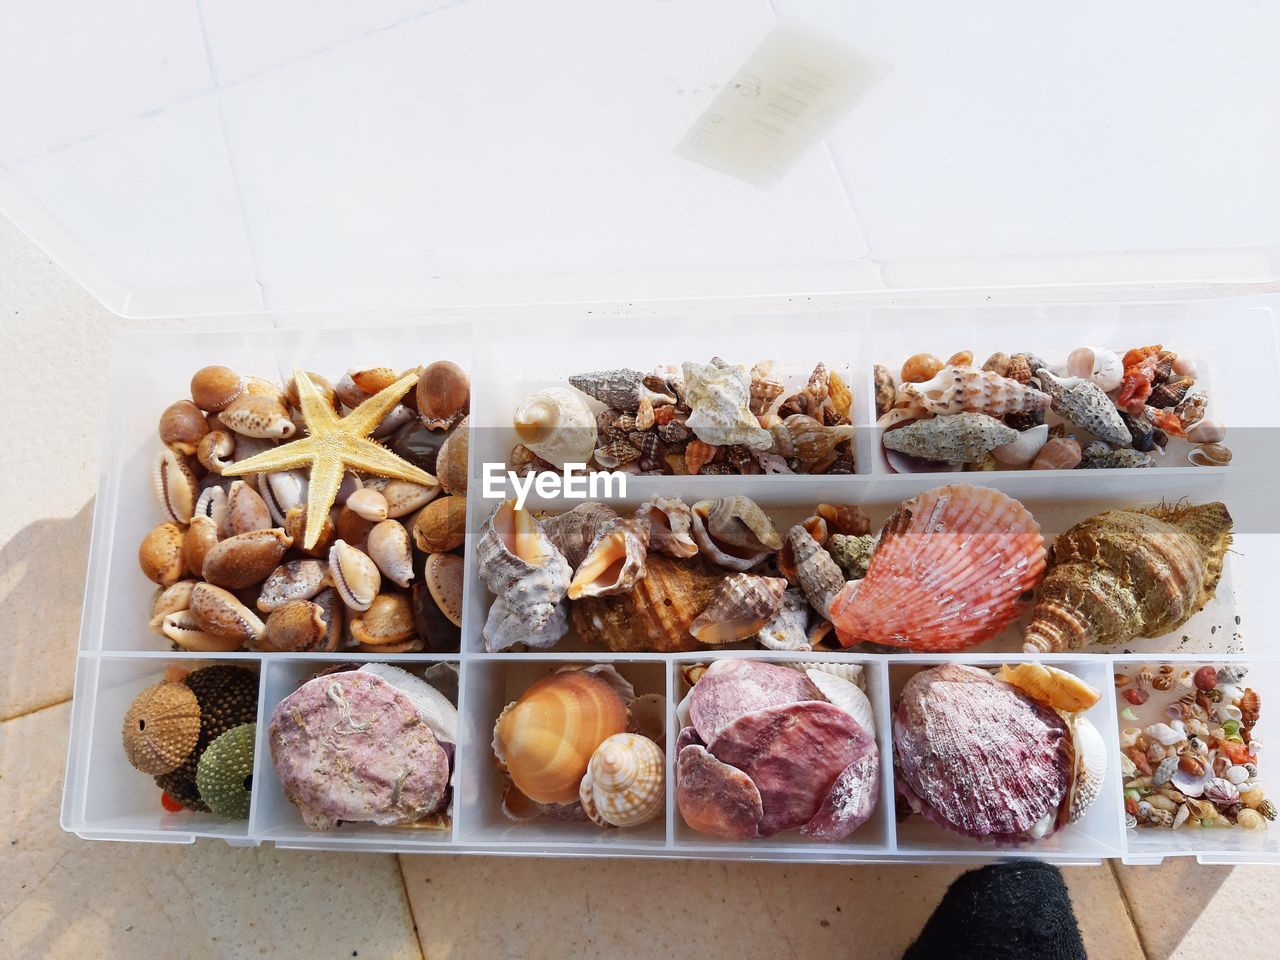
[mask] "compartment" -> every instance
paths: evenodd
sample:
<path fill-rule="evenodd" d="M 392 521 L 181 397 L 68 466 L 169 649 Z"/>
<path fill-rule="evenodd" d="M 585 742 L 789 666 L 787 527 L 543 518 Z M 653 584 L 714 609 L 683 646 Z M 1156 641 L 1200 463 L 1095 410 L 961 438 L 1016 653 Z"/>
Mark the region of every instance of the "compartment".
<path fill-rule="evenodd" d="M 255 779 L 257 785 L 252 825 L 255 838 L 272 840 L 277 846 L 341 849 L 438 849 L 451 844 L 456 818 L 456 792 L 453 819 L 448 823 L 383 827 L 366 822 L 343 822 L 330 831 L 308 829 L 298 810 L 285 796 L 272 760 L 267 731 L 273 712 L 281 701 L 309 679 L 336 665 L 362 665 L 366 663 L 389 663 L 422 678 L 425 671 L 437 664 L 446 663 L 462 669 L 456 656 L 402 655 L 396 657 L 276 654 L 264 658 L 261 717 Z M 454 771 L 455 777 L 461 764 L 462 749 L 455 750 Z"/>
<path fill-rule="evenodd" d="M 534 659 L 498 655 L 468 662 L 463 697 L 465 709 L 461 717 L 460 750 L 465 759 L 455 802 L 459 814 L 457 839 L 461 844 L 537 851 L 563 849 L 605 854 L 627 851 L 656 851 L 666 846 L 671 793 L 668 771 L 667 813 L 636 827 L 606 828 L 589 821 L 561 821 L 546 817 L 524 823 L 513 822 L 501 810 L 503 776 L 494 758 L 492 748 L 494 725 L 506 705 L 518 699 L 533 683 L 564 666 L 609 663 L 634 686 L 637 695 L 660 694 L 670 700 L 667 664 L 659 658 L 627 658 L 541 657 Z M 664 751 L 669 757 L 673 734 L 668 727 Z"/>
<path fill-rule="evenodd" d="M 671 748 L 680 729 L 676 708 L 692 689 L 684 674 L 684 668 L 697 664 L 708 664 L 720 659 L 739 659 L 787 665 L 802 662 L 857 664 L 862 666 L 866 694 L 871 704 L 875 726 L 874 736 L 879 753 L 880 773 L 876 805 L 869 819 L 843 840 L 831 842 L 808 838 L 797 829 L 743 841 L 726 841 L 694 830 L 685 821 L 674 801 L 676 755 L 673 748 L 670 760 L 674 847 L 704 855 L 748 854 L 754 857 L 840 858 L 880 856 L 894 851 L 894 818 L 891 740 L 887 733 L 889 726 L 888 676 L 885 659 L 872 655 L 855 656 L 825 653 L 794 653 L 767 651 L 725 651 L 712 654 L 680 654 L 672 662 L 673 695 L 669 723 Z"/>
<path fill-rule="evenodd" d="M 916 673 L 945 662 L 958 662 L 989 670 L 998 669 L 1001 663 L 1042 662 L 1077 675 L 1100 692 L 1101 700 L 1083 714 L 1097 727 L 1109 752 L 1107 770 L 1101 794 L 1076 823 L 1068 824 L 1045 838 L 1011 847 L 972 839 L 913 814 L 896 825 L 897 851 L 904 856 L 921 859 L 1019 857 L 1054 860 L 1059 862 L 1090 861 L 1121 855 L 1124 847 L 1118 744 L 1114 704 L 1114 687 L 1107 657 L 1007 656 L 958 655 L 950 657 L 890 657 L 888 664 L 889 709 L 892 715 L 905 683 Z"/>

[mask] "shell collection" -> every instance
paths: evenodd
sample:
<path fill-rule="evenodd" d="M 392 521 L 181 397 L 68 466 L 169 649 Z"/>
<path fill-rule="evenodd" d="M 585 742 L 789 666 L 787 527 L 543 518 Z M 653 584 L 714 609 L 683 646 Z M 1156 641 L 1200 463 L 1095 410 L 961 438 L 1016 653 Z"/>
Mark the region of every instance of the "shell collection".
<path fill-rule="evenodd" d="M 769 360 L 749 367 L 715 358 L 708 363 L 686 362 L 679 367 L 662 366 L 649 373 L 625 368 L 570 375 L 567 386 L 549 386 L 526 397 L 514 411 L 513 422 L 518 441 L 508 461 L 511 468 L 521 473 L 563 469 L 567 463 L 584 463 L 589 470 L 611 470 L 643 475 L 840 474 L 854 473 L 852 392 L 842 375 L 821 362 L 800 388 L 789 391 Z"/>
<path fill-rule="evenodd" d="M 164 521 L 146 535 L 138 552 L 142 572 L 160 587 L 152 604 L 151 629 L 180 649 L 211 654 L 236 650 L 326 652 L 354 649 L 378 654 L 459 649 L 468 462 L 469 378 L 450 361 L 438 361 L 399 374 L 387 367 L 350 368 L 333 386 L 320 375 L 299 370 L 282 386 L 220 366 L 203 367 L 191 379 L 191 400 L 179 399 L 162 413 L 158 432 L 164 445 L 153 463 L 152 486 Z"/>
<path fill-rule="evenodd" d="M 1184 662 L 1129 666 L 1116 672 L 1126 824 L 1131 828 L 1231 828 L 1265 831 L 1276 817 L 1276 805 L 1267 798 L 1257 770 L 1261 743 L 1253 734 L 1260 717 L 1261 701 L 1258 692 L 1248 685 L 1248 667 L 1232 664 L 1219 667 Z"/>
<path fill-rule="evenodd" d="M 877 423 L 889 467 L 900 473 L 952 470 L 1141 468 L 1158 464 L 1175 438 L 1191 465 L 1222 466 L 1231 460 L 1230 450 L 1222 444 L 1227 429 L 1221 421 L 1205 418 L 1209 395 L 1196 384 L 1197 363 L 1157 344 L 1118 352 L 1090 345 L 1073 349 L 1060 364 L 1051 364 L 1032 353 L 994 353 L 979 366 L 972 351 L 963 351 L 944 361 L 931 354 L 917 354 L 907 359 L 898 373 L 877 364 L 874 375 Z"/>
<path fill-rule="evenodd" d="M 1081 818 L 1100 795 L 1108 763 L 1104 740 L 1084 713 L 1098 702 L 1101 694 L 1068 672 L 1029 663 L 1003 669 L 996 675 L 977 667 L 948 663 L 913 674 L 902 689 L 893 713 L 893 740 L 897 790 L 913 813 L 963 835 L 1000 844 L 1017 844 L 1038 840 Z"/>

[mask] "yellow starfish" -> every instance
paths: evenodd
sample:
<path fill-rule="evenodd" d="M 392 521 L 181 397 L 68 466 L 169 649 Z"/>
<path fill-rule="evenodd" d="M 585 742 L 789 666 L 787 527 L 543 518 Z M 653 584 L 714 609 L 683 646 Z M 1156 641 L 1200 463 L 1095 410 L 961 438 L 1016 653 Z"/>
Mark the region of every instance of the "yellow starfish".
<path fill-rule="evenodd" d="M 310 465 L 304 545 L 309 549 L 318 541 L 346 470 L 350 469 L 429 486 L 438 484 L 435 477 L 403 460 L 369 436 L 418 380 L 417 373 L 407 375 L 364 401 L 346 417 L 340 417 L 303 370 L 295 368 L 294 374 L 300 405 L 308 436 L 238 462 L 222 471 L 225 476 L 286 470 Z"/>

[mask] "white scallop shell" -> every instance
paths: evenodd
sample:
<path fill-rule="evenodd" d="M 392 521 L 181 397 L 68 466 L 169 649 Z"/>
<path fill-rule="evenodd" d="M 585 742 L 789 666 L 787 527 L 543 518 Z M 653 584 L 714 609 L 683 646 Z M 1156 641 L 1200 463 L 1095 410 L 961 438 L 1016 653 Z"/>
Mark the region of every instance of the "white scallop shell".
<path fill-rule="evenodd" d="M 593 754 L 580 786 L 580 800 L 591 819 L 597 823 L 619 827 L 634 827 L 649 821 L 661 812 L 665 799 L 665 760 L 662 750 L 651 740 L 635 734 L 621 733 L 606 738 Z"/>
<path fill-rule="evenodd" d="M 810 680 L 831 703 L 851 716 L 870 735 L 874 737 L 875 729 L 873 711 L 868 698 L 861 688 L 849 681 L 823 670 L 808 669 L 804 671 Z"/>
<path fill-rule="evenodd" d="M 1118 387 L 1123 379 L 1123 365 L 1121 359 L 1113 352 L 1104 348 L 1089 346 L 1075 348 L 1068 356 L 1066 367 L 1067 376 L 1089 378 L 1102 389 L 1108 392 Z"/>
<path fill-rule="evenodd" d="M 1074 743 L 1076 760 L 1076 770 L 1068 800 L 1067 823 L 1073 823 L 1079 820 L 1101 793 L 1107 766 L 1107 748 L 1097 728 L 1084 716 L 1075 716 L 1069 721 Z"/>

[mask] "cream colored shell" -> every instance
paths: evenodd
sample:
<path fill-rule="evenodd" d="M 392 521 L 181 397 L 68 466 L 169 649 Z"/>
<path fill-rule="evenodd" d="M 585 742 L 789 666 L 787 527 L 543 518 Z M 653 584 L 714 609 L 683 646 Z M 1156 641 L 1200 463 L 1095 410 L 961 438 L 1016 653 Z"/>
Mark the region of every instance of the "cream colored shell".
<path fill-rule="evenodd" d="M 590 460 L 596 446 L 598 437 L 596 418 L 580 393 L 566 387 L 548 387 L 527 397 L 514 414 L 514 426 L 521 442 L 541 458 L 562 469 L 566 463 L 585 463 Z"/>
<path fill-rule="evenodd" d="M 634 827 L 653 819 L 662 811 L 665 799 L 665 759 L 662 751 L 652 740 L 636 734 L 620 733 L 606 738 L 594 752 L 580 786 L 580 800 L 589 817 L 598 824 L 620 827 Z"/>

